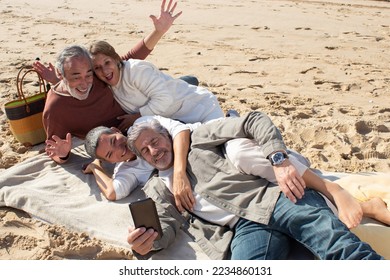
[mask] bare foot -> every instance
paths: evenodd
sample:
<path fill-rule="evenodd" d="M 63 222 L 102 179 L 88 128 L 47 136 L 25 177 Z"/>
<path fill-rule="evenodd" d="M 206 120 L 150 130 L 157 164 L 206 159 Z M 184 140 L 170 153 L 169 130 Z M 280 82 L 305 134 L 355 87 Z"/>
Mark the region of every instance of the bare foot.
<path fill-rule="evenodd" d="M 390 212 L 387 208 L 387 206 L 385 202 L 381 199 L 377 197 L 371 199 L 368 201 L 360 203 L 363 210 L 363 215 L 377 220 L 390 226 Z"/>

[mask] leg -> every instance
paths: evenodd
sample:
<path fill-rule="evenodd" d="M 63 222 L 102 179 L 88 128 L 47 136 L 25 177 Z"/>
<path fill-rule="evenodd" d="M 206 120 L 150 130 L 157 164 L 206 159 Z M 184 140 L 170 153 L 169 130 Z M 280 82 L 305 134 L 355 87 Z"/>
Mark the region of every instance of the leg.
<path fill-rule="evenodd" d="M 294 204 L 287 198 L 281 195 L 278 200 L 269 226 L 273 229 L 283 232 L 290 236 L 304 245 L 312 252 L 321 259 L 383 259 L 368 244 L 363 242 L 344 225 L 332 212 L 326 204 L 323 198 L 316 191 L 308 189 L 305 193 L 304 197 Z"/>
<path fill-rule="evenodd" d="M 269 230 L 266 225 L 259 224 L 242 218 L 240 218 L 235 227 L 235 234 L 232 241 L 231 248 L 232 259 L 237 260 L 254 260 L 287 259 L 290 246 L 290 238 L 284 234 L 277 231 Z"/>
<path fill-rule="evenodd" d="M 181 76 L 179 79 L 183 80 L 189 84 L 191 85 L 198 86 L 199 84 L 199 83 L 198 79 L 194 76 L 187 75 L 185 76 Z"/>

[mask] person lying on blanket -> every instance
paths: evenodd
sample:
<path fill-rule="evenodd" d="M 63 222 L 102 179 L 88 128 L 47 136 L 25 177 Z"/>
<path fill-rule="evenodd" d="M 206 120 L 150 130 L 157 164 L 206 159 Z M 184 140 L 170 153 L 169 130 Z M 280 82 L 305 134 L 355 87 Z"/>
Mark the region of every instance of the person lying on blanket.
<path fill-rule="evenodd" d="M 339 217 L 350 229 L 357 226 L 361 219 L 361 210 L 364 216 L 373 218 L 390 225 L 390 213 L 386 208 L 386 204 L 380 198 L 373 198 L 360 204 L 359 208 L 354 200 L 348 205 L 349 197 L 337 184 L 321 178 L 309 169 L 309 163 L 306 158 L 294 151 L 287 149 L 288 157 L 282 165 L 273 165 L 263 154 L 259 145 L 252 140 L 241 138 L 228 141 L 225 145 L 226 155 L 238 170 L 244 173 L 259 176 L 279 185 L 284 193 L 291 201 L 295 202 L 303 196 L 305 186 L 308 184 L 306 172 L 317 179 L 313 182 L 318 187 L 322 185 L 335 190 L 340 190 L 341 197 L 338 201 Z M 97 127 L 89 132 L 86 137 L 85 146 L 87 153 L 96 159 L 85 168 L 84 173 L 93 173 L 97 183 L 103 194 L 108 200 L 117 200 L 128 196 L 136 187 L 144 185 L 154 170 L 152 166 L 136 156 L 126 145 L 126 138 L 118 129 L 105 127 Z M 178 150 L 177 146 L 185 144 L 186 148 L 180 147 L 180 155 L 187 154 L 189 143 L 189 131 L 195 129 L 199 124 L 186 124 L 158 116 L 153 117 L 143 117 L 138 121 L 156 119 L 167 129 L 173 140 L 174 148 Z M 180 190 L 176 191 L 174 186 L 173 191 L 177 208 L 181 213 L 185 209 L 193 209 L 194 203 L 190 201 L 186 191 Z M 103 169 L 102 161 L 116 163 L 113 176 Z M 175 176 L 173 181 L 177 180 Z"/>
<path fill-rule="evenodd" d="M 337 218 L 317 191 L 323 191 L 338 207 L 340 202 L 348 208 L 354 203 L 357 211 L 351 210 L 357 215 L 349 221 L 353 225 L 361 216 L 359 204 L 344 190 L 336 184 L 330 184 L 308 169 L 303 175 L 309 188 L 304 188 L 305 184 L 289 160 L 286 147 L 279 131 L 267 116 L 259 112 L 252 112 L 243 117 L 222 119 L 198 126 L 191 134 L 191 144 L 188 155 L 187 170 L 196 201 L 187 224 L 182 222 L 183 216 L 179 216 L 175 208 L 171 207 L 172 173 L 174 166 L 173 143 L 166 129 L 156 120 L 137 122 L 128 133 L 128 145 L 137 156 L 141 157 L 158 170 L 159 176 L 155 176 L 144 185 L 145 194 L 156 202 L 163 230 L 163 237 L 155 242 L 158 233 L 151 229 L 129 227 L 128 242 L 134 251 L 142 255 L 169 247 L 174 241 L 179 228 L 193 231 L 195 240 L 205 252 L 211 253 L 216 248 L 221 249 L 221 257 L 228 257 L 232 259 L 283 259 L 287 257 L 289 242 L 293 239 L 302 244 L 320 259 L 384 259 L 367 244 L 361 241 Z M 224 142 L 238 138 L 254 139 L 261 148 L 263 155 L 268 158 L 275 168 L 282 168 L 290 177 L 288 187 L 290 191 L 296 189 L 298 184 L 303 189 L 304 195 L 297 191 L 292 192 L 297 200 L 294 204 L 287 196 L 283 195 L 281 187 L 261 177 L 243 173 L 232 165 L 231 161 L 225 157 Z M 221 225 L 221 230 L 211 230 L 210 226 Z M 214 235 L 222 233 L 219 237 Z"/>

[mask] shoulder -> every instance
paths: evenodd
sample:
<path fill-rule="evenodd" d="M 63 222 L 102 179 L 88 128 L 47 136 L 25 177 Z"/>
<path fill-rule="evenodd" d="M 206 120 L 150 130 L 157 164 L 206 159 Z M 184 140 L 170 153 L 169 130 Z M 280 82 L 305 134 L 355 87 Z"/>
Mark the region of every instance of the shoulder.
<path fill-rule="evenodd" d="M 56 93 L 52 90 L 50 90 L 47 94 L 45 104 L 45 111 L 46 111 L 53 108 L 54 107 L 62 107 L 63 105 L 69 98 L 65 96 L 62 96 Z"/>
<path fill-rule="evenodd" d="M 123 63 L 125 69 L 128 68 L 132 69 L 133 68 L 157 68 L 151 62 L 143 60 L 135 59 L 130 59 L 126 61 L 123 61 L 124 65 Z"/>

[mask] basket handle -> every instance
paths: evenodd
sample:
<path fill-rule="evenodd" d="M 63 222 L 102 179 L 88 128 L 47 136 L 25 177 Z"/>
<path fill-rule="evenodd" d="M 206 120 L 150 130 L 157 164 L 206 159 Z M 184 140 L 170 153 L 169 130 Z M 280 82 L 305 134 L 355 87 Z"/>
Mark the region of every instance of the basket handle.
<path fill-rule="evenodd" d="M 26 108 L 26 112 L 30 112 L 30 108 L 23 92 L 23 83 L 25 76 L 29 73 L 34 72 L 36 73 L 38 77 L 39 87 L 40 92 L 44 92 L 45 94 L 45 99 L 47 94 L 45 81 L 44 80 L 40 74 L 35 70 L 30 67 L 32 66 L 23 66 L 19 71 L 17 75 L 16 83 L 18 96 L 21 101 L 22 99 L 25 103 Z M 25 71 L 24 73 L 22 72 Z"/>

